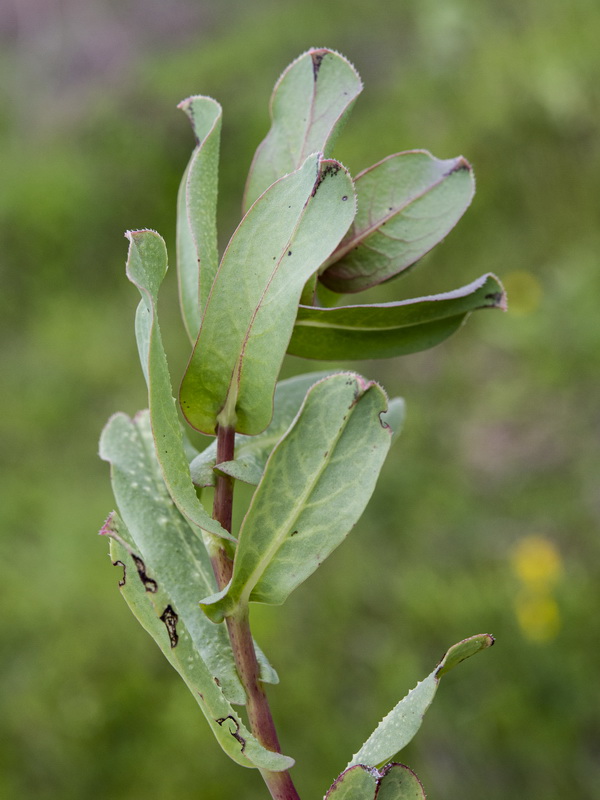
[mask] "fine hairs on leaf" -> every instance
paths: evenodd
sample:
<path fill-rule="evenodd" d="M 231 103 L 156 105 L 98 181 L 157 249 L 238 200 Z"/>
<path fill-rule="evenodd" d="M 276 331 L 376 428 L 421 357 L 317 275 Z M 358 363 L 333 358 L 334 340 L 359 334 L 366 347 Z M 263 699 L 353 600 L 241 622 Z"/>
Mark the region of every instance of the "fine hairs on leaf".
<path fill-rule="evenodd" d="M 220 747 L 239 765 L 258 770 L 273 800 L 300 800 L 290 772 L 295 760 L 283 754 L 264 685 L 280 680 L 250 632 L 252 604 L 282 605 L 350 534 L 371 498 L 388 452 L 404 427 L 404 399 L 388 397 L 382 386 L 343 365 L 279 380 L 286 354 L 329 362 L 400 357 L 441 344 L 478 309 L 505 309 L 504 289 L 490 272 L 455 290 L 381 303 L 348 303 L 342 298 L 402 276 L 451 231 L 471 203 L 475 188 L 473 169 L 463 156 L 440 159 L 423 150 L 394 153 L 353 177 L 335 157 L 335 145 L 363 85 L 357 71 L 342 55 L 326 48 L 312 48 L 297 58 L 279 77 L 270 102 L 271 128 L 255 152 L 242 200 L 243 216 L 221 256 L 218 251 L 216 210 L 222 108 L 215 99 L 196 94 L 179 104 L 193 126 L 195 145 L 177 194 L 176 262 L 182 320 L 191 344 L 176 400 L 158 319 L 159 291 L 168 269 L 167 247 L 159 234 L 150 230 L 128 231 L 127 277 L 141 294 L 134 325 L 142 371 L 148 390 L 148 407 L 132 418 L 120 412 L 112 416 L 101 435 L 100 457 L 109 463 L 116 507 L 99 531 L 110 541 L 110 558 L 119 570 L 118 586 L 128 606 L 191 691 Z M 412 769 L 394 760 L 418 730 L 443 675 L 460 662 L 495 643 L 491 634 L 476 634 L 450 647 L 438 665 L 386 715 L 328 789 L 325 800 L 425 800 L 425 790 Z M 236 483 L 246 483 L 249 499 L 238 529 L 231 524 Z M 188 442 L 189 427 L 214 438 L 200 453 Z M 202 499 L 204 486 L 213 489 L 212 511 Z M 400 552 L 390 551 L 385 561 L 401 565 Z"/>

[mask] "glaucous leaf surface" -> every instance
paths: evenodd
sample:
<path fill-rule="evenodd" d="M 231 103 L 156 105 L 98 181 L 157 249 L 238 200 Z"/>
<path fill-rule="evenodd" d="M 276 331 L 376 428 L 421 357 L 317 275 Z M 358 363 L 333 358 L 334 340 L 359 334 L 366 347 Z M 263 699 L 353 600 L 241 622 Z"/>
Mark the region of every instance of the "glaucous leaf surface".
<path fill-rule="evenodd" d="M 413 771 L 405 765 L 396 763 L 392 763 L 385 766 L 380 772 L 381 777 L 379 781 L 379 786 L 377 794 L 377 800 L 426 800 L 426 796 L 422 784 Z"/>
<path fill-rule="evenodd" d="M 387 765 L 380 771 L 374 768 L 363 765 L 355 765 L 346 769 L 334 782 L 323 800 L 427 800 L 422 785 L 414 772 L 402 764 L 392 763 Z"/>
<path fill-rule="evenodd" d="M 355 765 L 345 770 L 335 780 L 325 796 L 324 800 L 375 800 L 378 786 L 378 774 L 377 770 L 361 765 Z"/>
<path fill-rule="evenodd" d="M 123 576 L 119 583 L 123 596 L 138 620 L 156 641 L 165 656 L 181 676 L 194 696 L 205 716 L 213 733 L 225 752 L 235 761 L 242 766 L 278 771 L 285 770 L 294 764 L 292 759 L 265 749 L 250 733 L 227 699 L 198 651 L 195 640 L 187 626 L 187 619 L 178 607 L 173 605 L 170 593 L 166 591 L 164 583 L 139 555 L 126 527 L 113 511 L 100 533 L 111 537 L 110 551 L 113 562 L 123 568 Z"/>
<path fill-rule="evenodd" d="M 295 422 L 273 450 L 241 527 L 231 581 L 224 591 L 203 601 L 202 606 L 211 619 L 218 621 L 244 607 L 248 601 L 281 604 L 298 585 L 308 578 L 329 554 L 340 544 L 359 518 L 372 493 L 380 470 L 391 443 L 391 429 L 380 419 L 387 406 L 387 398 L 380 386 L 354 373 L 337 373 L 315 384 L 309 391 Z"/>
<path fill-rule="evenodd" d="M 266 462 L 271 452 L 296 417 L 307 392 L 313 384 L 332 373 L 323 371 L 296 376 L 278 383 L 275 390 L 273 419 L 267 428 L 260 434 L 253 436 L 235 435 L 235 460 L 218 464 L 218 471 L 226 474 L 235 479 L 254 485 L 258 484 L 263 474 Z M 215 482 L 215 470 L 217 451 L 217 445 L 215 441 L 191 461 L 190 470 L 194 484 L 203 487 L 213 486 Z M 381 417 L 392 430 L 392 443 L 396 440 L 402 428 L 405 415 L 405 404 L 402 398 L 396 397 L 389 400 L 388 409 Z"/>
<path fill-rule="evenodd" d="M 288 348 L 290 354 L 307 358 L 326 360 L 340 360 L 397 357 L 433 347 L 447 338 L 459 328 L 469 313 L 482 308 L 505 308 L 505 294 L 502 286 L 494 275 L 488 274 L 467 285 L 447 293 L 390 303 L 323 308 L 300 306 Z"/>
<path fill-rule="evenodd" d="M 311 153 L 321 152 L 328 156 L 340 130 L 356 98 L 362 89 L 362 81 L 354 68 L 342 55 L 327 49 L 312 49 L 302 55 L 288 66 L 275 85 L 270 104 L 272 123 L 271 129 L 256 151 L 248 176 L 243 205 L 245 211 L 272 184 L 281 177 L 299 168 Z"/>
<path fill-rule="evenodd" d="M 197 143 L 183 177 L 179 190 L 177 204 L 177 265 L 181 308 L 184 324 L 191 340 L 195 341 L 200 325 L 201 315 L 219 263 L 218 253 L 216 216 L 217 206 L 219 150 L 222 115 L 221 105 L 211 98 L 202 96 L 193 96 L 178 104 L 191 121 Z"/>
<path fill-rule="evenodd" d="M 469 206 L 475 191 L 475 184 L 471 166 L 462 156 L 441 161 L 425 151 L 410 151 L 392 155 L 356 176 L 357 214 L 349 231 L 328 261 L 319 279 L 331 290 L 341 293 L 357 292 L 388 280 L 411 266 L 446 236 Z"/>
<path fill-rule="evenodd" d="M 122 413 L 115 414 L 106 425 L 100 440 L 100 457 L 111 464 L 111 480 L 116 501 L 122 518 L 129 532 L 129 543 L 146 566 L 164 596 L 185 625 L 194 647 L 210 672 L 213 680 L 217 678 L 226 697 L 233 703 L 243 704 L 246 700 L 237 672 L 226 629 L 208 621 L 198 605 L 199 599 L 216 590 L 216 583 L 208 554 L 200 537 L 179 513 L 166 488 L 156 456 L 148 411 L 141 411 L 132 419 Z M 262 680 L 277 682 L 276 674 L 261 653 Z"/>
<path fill-rule="evenodd" d="M 172 392 L 171 381 L 157 316 L 158 292 L 167 270 L 167 253 L 163 239 L 154 231 L 143 230 L 126 233 L 130 244 L 126 269 L 128 278 L 139 290 L 142 297 L 137 309 L 135 324 L 139 356 L 148 388 L 150 416 L 157 457 L 169 492 L 178 509 L 192 525 L 228 539 L 235 540 L 217 521 L 211 518 L 198 499 L 192 483 L 179 420 Z"/>
<path fill-rule="evenodd" d="M 235 461 L 219 463 L 219 471 L 256 486 L 262 476 L 267 459 L 275 445 L 287 430 L 299 411 L 307 391 L 314 383 L 332 373 L 324 371 L 300 375 L 278 382 L 275 389 L 272 420 L 263 432 L 255 436 L 246 436 L 242 434 L 235 434 Z M 217 444 L 216 439 L 190 462 L 190 470 L 193 482 L 197 486 L 205 487 L 215 485 L 215 468 L 217 455 Z"/>
<path fill-rule="evenodd" d="M 206 434 L 214 434 L 218 425 L 234 427 L 238 433 L 257 434 L 264 430 L 271 421 L 275 384 L 292 331 L 302 289 L 306 281 L 338 244 L 351 222 L 355 212 L 354 193 L 351 178 L 339 163 L 314 154 L 309 156 L 300 169 L 278 180 L 255 202 L 233 235 L 222 259 L 205 309 L 198 338 L 181 385 L 180 398 L 183 413 L 191 426 Z"/>
<path fill-rule="evenodd" d="M 440 677 L 461 661 L 494 644 L 494 638 L 488 634 L 480 634 L 468 638 L 451 647 L 433 671 L 401 700 L 380 723 L 376 729 L 350 761 L 348 767 L 359 764 L 375 767 L 380 767 L 389 761 L 410 742 L 420 727 L 425 713 L 432 701 L 438 688 Z"/>

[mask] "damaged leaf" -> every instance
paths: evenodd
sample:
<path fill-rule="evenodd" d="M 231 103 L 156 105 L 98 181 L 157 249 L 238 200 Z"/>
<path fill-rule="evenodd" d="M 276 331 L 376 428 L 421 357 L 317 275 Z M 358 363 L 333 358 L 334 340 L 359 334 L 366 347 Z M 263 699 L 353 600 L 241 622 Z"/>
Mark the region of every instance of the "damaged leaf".
<path fill-rule="evenodd" d="M 116 502 L 129 533 L 133 561 L 138 557 L 143 568 L 136 566 L 140 578 L 150 592 L 158 584 L 162 599 L 161 614 L 168 605 L 176 609 L 190 636 L 194 647 L 213 677 L 217 678 L 226 697 L 233 703 L 245 704 L 245 694 L 239 679 L 226 630 L 209 622 L 198 606 L 199 599 L 216 590 L 216 584 L 208 554 L 201 538 L 178 512 L 166 488 L 155 454 L 148 412 L 139 412 L 133 420 L 121 413 L 113 416 L 103 431 L 100 443 L 100 456 L 111 464 L 111 479 Z M 277 682 L 276 675 L 262 654 L 263 680 Z"/>
<path fill-rule="evenodd" d="M 112 561 L 124 564 L 125 577 L 121 592 L 137 619 L 156 641 L 166 658 L 181 676 L 197 701 L 221 747 L 235 761 L 242 766 L 277 771 L 288 770 L 294 763 L 291 758 L 265 749 L 250 733 L 227 699 L 202 657 L 181 613 L 181 609 L 171 604 L 169 596 L 159 580 L 157 592 L 148 592 L 145 586 L 138 578 L 133 555 L 133 541 L 121 519 L 114 512 L 109 518 L 101 532 L 110 537 L 110 549 Z"/>

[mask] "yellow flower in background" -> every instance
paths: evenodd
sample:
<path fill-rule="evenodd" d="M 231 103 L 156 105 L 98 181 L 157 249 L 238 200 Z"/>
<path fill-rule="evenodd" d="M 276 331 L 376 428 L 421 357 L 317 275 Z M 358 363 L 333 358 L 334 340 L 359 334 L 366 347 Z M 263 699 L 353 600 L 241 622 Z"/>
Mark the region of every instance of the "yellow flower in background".
<path fill-rule="evenodd" d="M 522 586 L 521 591 L 517 593 L 514 603 L 515 612 L 521 629 L 526 637 L 533 641 L 540 642 L 551 640 L 557 635 L 561 624 L 559 607 L 551 592 L 562 574 L 562 561 L 559 553 L 553 542 L 542 536 L 528 536 L 516 544 L 511 554 L 512 569 Z"/>
<path fill-rule="evenodd" d="M 549 589 L 557 582 L 562 572 L 562 561 L 557 549 L 551 541 L 542 536 L 528 536 L 520 541 L 514 548 L 511 557 L 513 571 L 523 584 L 532 589 Z"/>

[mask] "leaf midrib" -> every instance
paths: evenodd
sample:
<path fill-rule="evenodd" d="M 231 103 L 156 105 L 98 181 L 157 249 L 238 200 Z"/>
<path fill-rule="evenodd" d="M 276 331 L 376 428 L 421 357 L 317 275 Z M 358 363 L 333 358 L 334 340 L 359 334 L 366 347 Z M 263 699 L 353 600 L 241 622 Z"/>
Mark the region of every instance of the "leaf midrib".
<path fill-rule="evenodd" d="M 449 174 L 444 174 L 437 180 L 426 187 L 419 193 L 413 196 L 402 205 L 392 212 L 384 215 L 377 222 L 373 223 L 357 232 L 349 239 L 341 243 L 326 263 L 326 267 L 332 266 L 342 260 L 354 247 L 359 246 L 382 226 L 399 215 L 405 212 L 408 207 L 421 199 L 427 194 L 439 186 L 443 180 L 451 177 L 452 172 Z M 360 190 L 360 176 L 357 176 L 355 183 Z"/>
<path fill-rule="evenodd" d="M 317 470 L 313 479 L 309 484 L 307 490 L 292 504 L 290 512 L 285 521 L 278 526 L 281 533 L 273 538 L 273 543 L 266 550 L 246 581 L 243 589 L 240 593 L 239 601 L 248 602 L 250 595 L 285 541 L 287 533 L 303 513 L 306 502 L 315 489 L 323 474 L 332 459 L 339 442 L 360 400 L 364 397 L 371 387 L 368 387 L 359 397 L 355 398 L 353 405 L 350 407 L 345 419 L 328 450 L 327 458 L 324 458 L 321 467 Z M 269 462 L 276 451 L 276 448 L 267 461 L 263 478 L 267 473 Z M 240 540 L 243 533 L 243 524 L 240 533 Z M 255 581 L 253 578 L 258 572 L 258 576 Z M 251 504 L 248 514 L 252 510 Z M 282 439 L 281 445 L 286 440 Z"/>

